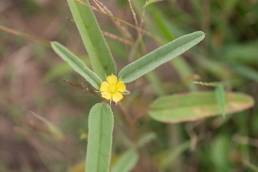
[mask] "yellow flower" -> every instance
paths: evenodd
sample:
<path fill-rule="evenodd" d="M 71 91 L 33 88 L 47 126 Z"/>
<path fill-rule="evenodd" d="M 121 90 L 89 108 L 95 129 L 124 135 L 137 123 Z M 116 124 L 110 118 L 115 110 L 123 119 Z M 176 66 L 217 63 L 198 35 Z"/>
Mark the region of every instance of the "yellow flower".
<path fill-rule="evenodd" d="M 112 101 L 114 101 L 116 103 L 122 100 L 123 99 L 123 95 L 126 91 L 126 87 L 123 81 L 119 80 L 116 76 L 112 74 L 113 75 L 109 75 L 106 79 L 106 81 L 103 81 L 101 84 L 100 88 L 101 96 L 106 99 Z"/>

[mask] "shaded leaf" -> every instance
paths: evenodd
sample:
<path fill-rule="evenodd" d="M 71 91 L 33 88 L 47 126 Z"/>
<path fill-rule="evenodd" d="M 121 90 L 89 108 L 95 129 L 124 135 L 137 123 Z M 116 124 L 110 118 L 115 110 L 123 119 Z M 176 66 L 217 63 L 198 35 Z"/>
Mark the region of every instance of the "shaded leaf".
<path fill-rule="evenodd" d="M 85 80 L 89 82 L 94 88 L 99 89 L 99 86 L 101 82 L 101 79 L 92 71 L 87 67 L 83 61 L 78 58 L 78 57 L 65 47 L 59 43 L 57 42 L 51 42 L 51 45 L 54 51 L 65 61 L 73 68 L 73 70 L 80 74 Z"/>
<path fill-rule="evenodd" d="M 159 77 L 155 72 L 151 72 L 147 74 L 146 77 L 150 83 L 151 86 L 155 93 L 160 96 L 165 95 L 165 89 L 163 88 L 164 86 Z"/>
<path fill-rule="evenodd" d="M 108 104 L 104 103 L 99 103 L 95 105 L 94 105 L 90 111 L 88 124 L 89 126 L 89 130 L 87 150 L 86 167 L 86 171 L 91 172 L 109 172 L 112 147 L 112 136 L 114 123 L 114 119 L 113 114 L 111 108 Z"/>
<path fill-rule="evenodd" d="M 126 151 L 118 160 L 112 168 L 112 172 L 129 172 L 134 168 L 138 161 L 139 157 L 138 153 L 133 149 L 129 149 L 131 150 Z"/>
<path fill-rule="evenodd" d="M 161 1 L 163 0 L 147 0 L 144 5 L 145 8 L 150 5 L 154 3 L 156 3 Z"/>
<path fill-rule="evenodd" d="M 184 142 L 186 143 L 183 143 L 174 148 L 167 150 L 163 152 L 159 156 L 159 162 L 160 160 L 159 164 L 160 168 L 164 171 L 172 166 L 178 157 L 184 153 L 184 152 L 190 148 L 190 143 L 188 142 Z"/>
<path fill-rule="evenodd" d="M 85 47 L 89 55 L 91 64 L 92 64 L 93 70 L 102 78 L 100 79 L 105 79 L 106 76 L 113 73 L 114 75 L 116 72 L 116 66 L 111 53 L 109 46 L 108 46 L 104 37 L 102 31 L 101 31 L 96 18 L 94 14 L 88 1 L 89 0 L 84 0 L 85 4 L 83 4 L 75 0 L 67 0 L 68 4 L 73 16 L 75 22 L 79 31 Z"/>
<path fill-rule="evenodd" d="M 232 171 L 232 168 L 230 166 L 230 157 L 229 157 L 232 144 L 231 142 L 231 138 L 228 135 L 224 134 L 226 135 L 221 135 L 215 138 L 209 148 L 208 151 L 210 153 L 210 157 L 213 165 L 216 170 L 214 171 L 220 171 L 227 172 Z"/>
<path fill-rule="evenodd" d="M 156 134 L 152 132 L 150 133 L 148 133 L 144 135 L 138 140 L 137 147 L 142 147 L 146 145 L 148 143 L 155 139 L 156 139 Z"/>
<path fill-rule="evenodd" d="M 119 76 L 126 84 L 135 80 L 165 63 L 182 54 L 204 39 L 205 36 L 203 32 L 199 31 L 193 33 L 182 36 L 160 47 L 137 60 L 126 66 L 120 71 Z"/>
<path fill-rule="evenodd" d="M 234 63 L 232 64 L 231 65 L 232 69 L 237 73 L 242 76 L 248 79 L 258 82 L 258 71 L 254 69 L 253 68 L 246 65 L 239 64 L 235 63 Z"/>
<path fill-rule="evenodd" d="M 52 69 L 48 70 L 50 71 L 45 75 L 44 80 L 46 82 L 48 82 L 59 77 L 63 76 L 63 75 L 68 73 L 71 72 L 72 72 L 72 68 L 66 63 L 61 63 L 63 64 L 59 64 L 55 65 Z"/>
<path fill-rule="evenodd" d="M 222 55 L 223 59 L 226 59 L 230 61 L 244 64 L 244 63 L 248 64 L 252 64 L 256 63 L 257 64 L 258 55 L 258 51 L 257 47 L 258 45 L 258 41 L 251 41 L 253 42 L 243 43 L 245 44 L 240 44 L 226 45 L 221 53 L 221 57 Z"/>
<path fill-rule="evenodd" d="M 220 114 L 220 110 L 217 103 L 216 94 L 213 92 L 192 92 L 194 93 L 182 94 L 177 94 L 170 96 L 165 96 L 159 98 L 151 104 L 149 113 L 152 118 L 160 122 L 175 123 L 198 120 L 207 117 L 214 116 Z M 225 93 L 226 100 L 225 107 L 225 113 L 229 114 L 241 111 L 249 108 L 253 106 L 254 102 L 253 98 L 245 94 L 228 92 L 229 93 Z"/>
<path fill-rule="evenodd" d="M 47 127 L 50 132 L 55 138 L 59 140 L 63 140 L 65 138 L 63 132 L 56 126 L 51 122 L 45 118 L 33 112 L 32 111 L 32 115 L 38 119 L 39 120 L 43 122 Z"/>
<path fill-rule="evenodd" d="M 246 167 L 247 167 L 254 172 L 258 172 L 258 166 L 252 163 L 247 160 L 244 160 L 244 163 Z"/>

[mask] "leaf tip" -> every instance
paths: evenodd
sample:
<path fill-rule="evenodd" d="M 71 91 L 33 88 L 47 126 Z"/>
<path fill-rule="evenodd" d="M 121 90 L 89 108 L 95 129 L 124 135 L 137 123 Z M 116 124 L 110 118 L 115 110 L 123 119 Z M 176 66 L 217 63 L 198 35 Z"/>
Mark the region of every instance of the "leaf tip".
<path fill-rule="evenodd" d="M 51 41 L 50 44 L 53 49 L 58 45 L 58 42 L 54 41 Z"/>
<path fill-rule="evenodd" d="M 201 36 L 203 40 L 206 36 L 205 32 L 201 31 L 199 31 L 201 35 Z"/>

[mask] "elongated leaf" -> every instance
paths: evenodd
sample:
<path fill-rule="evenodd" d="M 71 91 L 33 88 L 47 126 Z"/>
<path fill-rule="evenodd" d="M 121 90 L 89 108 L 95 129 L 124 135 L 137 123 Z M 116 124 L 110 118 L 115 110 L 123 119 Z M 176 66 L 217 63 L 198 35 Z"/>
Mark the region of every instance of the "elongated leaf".
<path fill-rule="evenodd" d="M 172 148 L 161 153 L 163 154 L 159 155 L 159 159 L 160 159 L 159 165 L 162 170 L 163 171 L 167 170 L 167 169 L 172 167 L 170 166 L 176 165 L 175 162 L 181 154 L 182 155 L 186 150 L 190 149 L 190 145 L 191 146 L 189 142 L 184 142 L 186 143 L 183 143 L 179 145 L 174 148 Z"/>
<path fill-rule="evenodd" d="M 164 15 L 162 10 L 156 6 L 155 5 L 151 5 L 146 8 L 144 8 L 145 12 L 145 15 L 143 15 L 145 21 L 151 33 L 155 35 L 159 35 L 159 39 L 155 39 L 158 44 L 162 44 L 167 43 L 175 39 L 175 37 L 183 34 L 182 29 L 179 29 L 175 23 L 171 22 L 171 18 L 169 18 L 165 15 Z M 179 58 L 174 59 L 174 60 L 169 64 L 173 66 L 181 79 L 188 88 L 192 91 L 197 90 L 197 87 L 193 84 L 189 84 L 188 79 L 191 76 L 193 76 L 193 72 L 192 68 L 184 58 L 180 58 L 180 55 Z M 142 7 L 146 1 L 144 0 L 136 0 L 138 1 L 133 1 L 135 5 L 136 9 L 140 16 L 142 13 Z"/>
<path fill-rule="evenodd" d="M 242 76 L 248 79 L 258 82 L 258 71 L 249 66 L 235 63 L 231 64 L 232 69 L 237 73 Z"/>
<path fill-rule="evenodd" d="M 161 1 L 163 0 L 147 0 L 144 5 L 145 8 L 150 5 L 154 3 L 156 3 Z"/>
<path fill-rule="evenodd" d="M 200 42 L 200 41 L 204 39 L 205 36 L 203 32 L 199 31 L 193 33 L 185 35 L 169 43 L 162 46 L 137 60 L 126 66 L 120 71 L 119 76 L 123 81 L 127 83 L 135 80 L 147 73 L 153 70 L 163 64 L 182 54 L 189 49 Z"/>
<path fill-rule="evenodd" d="M 226 113 L 225 111 L 226 101 L 224 86 L 222 84 L 218 84 L 216 87 L 216 88 L 215 92 L 218 106 L 219 109 L 221 114 L 225 117 Z"/>
<path fill-rule="evenodd" d="M 45 82 L 48 82 L 59 77 L 63 76 L 65 74 L 72 72 L 72 68 L 66 63 L 65 62 L 60 64 L 55 65 L 52 69 L 51 68 L 45 76 L 44 79 Z"/>
<path fill-rule="evenodd" d="M 137 147 L 143 147 L 144 146 L 151 141 L 155 139 L 156 139 L 156 137 L 155 133 L 151 133 L 153 132 L 149 133 L 148 133 L 144 135 L 139 139 L 137 143 Z"/>
<path fill-rule="evenodd" d="M 77 72 L 78 73 L 90 83 L 94 88 L 99 89 L 99 86 L 101 82 L 101 79 L 92 71 L 75 55 L 69 50 L 57 42 L 52 42 L 51 45 L 54 51 L 65 61 L 73 68 L 73 70 Z"/>
<path fill-rule="evenodd" d="M 130 172 L 137 163 L 139 158 L 139 156 L 135 149 L 131 149 L 127 151 L 118 159 L 118 160 L 115 164 L 112 169 L 112 172 Z"/>
<path fill-rule="evenodd" d="M 116 67 L 109 46 L 108 46 L 101 30 L 98 24 L 95 16 L 88 1 L 88 0 L 81 1 L 84 3 L 82 3 L 76 0 L 67 0 L 68 4 L 73 16 L 75 22 L 79 31 L 85 47 L 89 55 L 91 63 L 93 67 L 93 70 L 103 79 L 108 75 L 114 73 L 115 75 L 116 71 Z"/>
<path fill-rule="evenodd" d="M 60 128 L 55 125 L 51 122 L 45 118 L 33 112 L 32 113 L 34 117 L 35 117 L 46 125 L 51 134 L 57 139 L 59 140 L 63 140 L 64 139 L 64 135 L 62 131 L 61 132 Z"/>
<path fill-rule="evenodd" d="M 226 134 L 222 134 L 217 137 L 216 137 L 210 146 L 210 147 L 208 150 L 210 157 L 216 171 L 220 171 L 227 172 L 234 171 L 230 165 L 230 157 L 229 157 L 232 146 L 232 142 L 230 137 Z"/>
<path fill-rule="evenodd" d="M 112 147 L 112 136 L 114 123 L 114 119 L 113 114 L 111 108 L 108 104 L 103 103 L 99 103 L 95 105 L 94 105 L 90 111 L 89 116 L 89 130 L 87 150 L 86 165 L 86 171 L 89 172 L 109 172 Z"/>
<path fill-rule="evenodd" d="M 149 113 L 152 118 L 160 122 L 175 123 L 198 120 L 203 118 L 212 116 L 219 115 L 221 111 L 217 103 L 216 94 L 215 92 L 194 92 L 187 94 L 178 94 L 170 96 L 166 96 L 158 98 L 157 100 L 152 103 Z M 254 105 L 254 101 L 252 97 L 241 93 L 235 93 L 229 92 L 225 94 L 226 99 L 225 108 L 225 113 L 229 114 L 241 111 L 251 107 Z"/>
<path fill-rule="evenodd" d="M 243 44 L 240 44 L 226 45 L 222 50 L 221 54 L 220 54 L 223 59 L 226 59 L 230 61 L 239 63 L 244 64 L 250 64 L 257 63 L 257 57 L 258 51 L 257 47 L 258 45 L 258 41 L 254 41 Z"/>
<path fill-rule="evenodd" d="M 155 93 L 160 96 L 165 95 L 165 89 L 163 88 L 163 84 L 160 79 L 158 75 L 154 72 L 151 72 L 147 74 L 146 77 L 150 83 L 151 86 Z"/>
<path fill-rule="evenodd" d="M 244 160 L 244 163 L 246 167 L 247 167 L 254 172 L 258 172 L 258 166 L 246 160 Z"/>

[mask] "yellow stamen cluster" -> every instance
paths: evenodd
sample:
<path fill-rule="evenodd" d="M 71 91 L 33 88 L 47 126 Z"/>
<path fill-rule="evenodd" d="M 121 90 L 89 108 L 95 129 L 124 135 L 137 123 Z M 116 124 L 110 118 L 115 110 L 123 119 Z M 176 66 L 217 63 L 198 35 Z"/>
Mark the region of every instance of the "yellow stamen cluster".
<path fill-rule="evenodd" d="M 106 99 L 112 101 L 114 101 L 116 103 L 122 100 L 123 99 L 123 95 L 126 91 L 126 87 L 123 81 L 119 80 L 116 76 L 112 74 L 113 75 L 109 75 L 106 79 L 106 81 L 103 81 L 101 84 L 100 88 L 101 96 Z"/>

